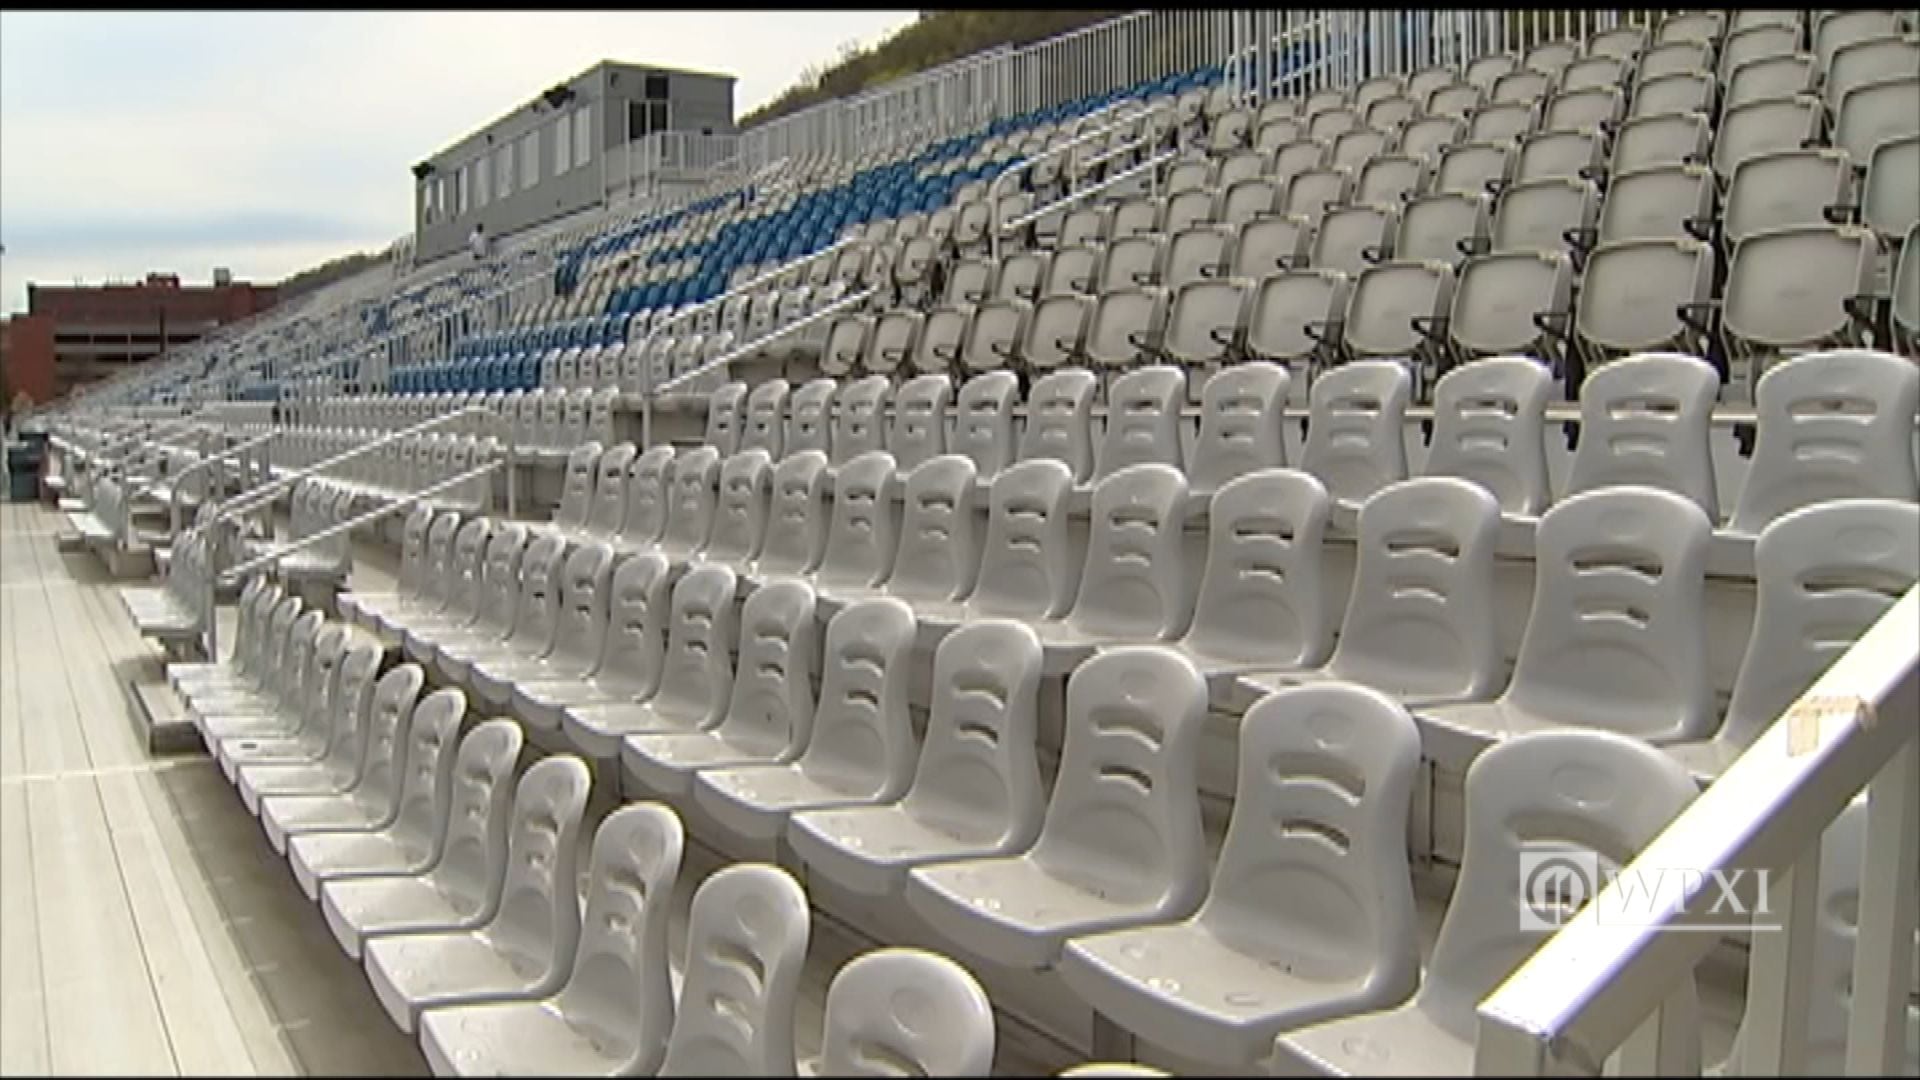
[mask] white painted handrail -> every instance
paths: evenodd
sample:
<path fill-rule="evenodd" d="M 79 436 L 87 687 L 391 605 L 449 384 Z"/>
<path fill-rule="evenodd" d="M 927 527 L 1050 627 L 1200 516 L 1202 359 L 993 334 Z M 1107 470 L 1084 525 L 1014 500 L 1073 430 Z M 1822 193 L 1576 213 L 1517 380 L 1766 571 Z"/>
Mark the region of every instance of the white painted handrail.
<path fill-rule="evenodd" d="M 1918 890 L 1910 868 L 1920 837 L 1920 587 L 1904 595 L 1616 878 L 1481 1003 L 1475 1070 L 1478 1075 L 1597 1075 L 1607 1057 L 1635 1034 L 1661 1026 L 1655 1010 L 1692 972 L 1720 935 L 1682 930 L 1703 920 L 1720 899 L 1720 882 L 1769 880 L 1769 907 L 1781 930 L 1754 934 L 1749 1022 L 1742 1033 L 1744 1061 L 1757 1076 L 1804 1073 L 1809 973 L 1822 834 L 1858 792 L 1870 791 L 1846 1059 L 1848 1074 L 1893 1074 L 1904 1062 L 1905 1021 Z M 1636 910 L 1620 881 L 1649 881 L 1658 874 L 1691 884 L 1666 896 L 1664 910 Z"/>

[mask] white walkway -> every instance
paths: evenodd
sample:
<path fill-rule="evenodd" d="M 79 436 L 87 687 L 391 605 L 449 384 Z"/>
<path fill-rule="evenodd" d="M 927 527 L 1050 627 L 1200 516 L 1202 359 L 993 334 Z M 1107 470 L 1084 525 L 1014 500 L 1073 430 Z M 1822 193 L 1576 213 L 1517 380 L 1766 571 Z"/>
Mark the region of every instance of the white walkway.
<path fill-rule="evenodd" d="M 57 515 L 36 505 L 0 503 L 0 1074 L 237 1075 L 421 1075 L 425 1067 L 415 1045 L 389 1024 L 357 968 L 342 955 L 288 870 L 204 753 L 150 759 L 128 716 L 120 680 L 159 655 L 135 633 L 94 556 L 56 552 Z"/>

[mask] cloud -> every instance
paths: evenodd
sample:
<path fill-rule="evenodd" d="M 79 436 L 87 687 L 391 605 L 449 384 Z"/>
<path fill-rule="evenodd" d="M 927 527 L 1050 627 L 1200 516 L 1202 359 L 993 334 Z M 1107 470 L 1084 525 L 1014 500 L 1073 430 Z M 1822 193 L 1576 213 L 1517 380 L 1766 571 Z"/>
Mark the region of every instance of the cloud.
<path fill-rule="evenodd" d="M 379 250 L 411 229 L 413 190 L 407 167 L 603 59 L 735 74 L 735 115 L 743 115 L 792 86 L 803 67 L 831 58 L 843 41 L 871 44 L 914 19 L 915 12 L 313 12 L 0 12 L 0 237 L 7 249 L 0 270 L 0 311 L 23 310 L 27 280 L 69 283 L 73 277 L 137 279 L 150 269 L 189 267 L 187 281 L 202 280 L 212 266 L 257 267 L 267 281 L 353 250 Z M 296 250 L 311 261 L 284 265 Z"/>

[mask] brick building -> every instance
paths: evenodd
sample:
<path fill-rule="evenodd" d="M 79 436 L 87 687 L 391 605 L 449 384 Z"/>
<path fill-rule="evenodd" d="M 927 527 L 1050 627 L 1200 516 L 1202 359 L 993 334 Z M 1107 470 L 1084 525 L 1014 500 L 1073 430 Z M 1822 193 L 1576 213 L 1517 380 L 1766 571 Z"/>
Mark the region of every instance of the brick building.
<path fill-rule="evenodd" d="M 237 283 L 183 286 L 176 275 L 152 274 L 138 284 L 91 286 L 28 286 L 28 312 L 0 324 L 0 366 L 9 395 L 23 391 L 34 403 L 43 403 L 87 382 L 93 382 L 197 340 L 218 326 L 241 320 L 272 307 L 278 297 L 276 287 Z"/>

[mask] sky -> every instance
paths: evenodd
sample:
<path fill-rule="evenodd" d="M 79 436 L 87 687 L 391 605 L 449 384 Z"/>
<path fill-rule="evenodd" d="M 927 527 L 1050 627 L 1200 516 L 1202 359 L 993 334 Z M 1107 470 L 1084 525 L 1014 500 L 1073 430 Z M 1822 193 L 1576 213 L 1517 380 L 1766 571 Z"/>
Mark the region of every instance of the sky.
<path fill-rule="evenodd" d="M 412 229 L 411 165 L 603 59 L 736 75 L 736 118 L 771 100 L 794 84 L 803 68 L 831 60 L 843 42 L 873 45 L 917 17 L 913 11 L 711 11 L 635 12 L 0 12 L 0 316 L 26 310 L 26 285 L 139 280 L 152 270 L 179 274 L 184 284 L 208 283 L 214 267 L 230 267 L 236 280 L 269 283 L 352 251 L 379 251 Z"/>

